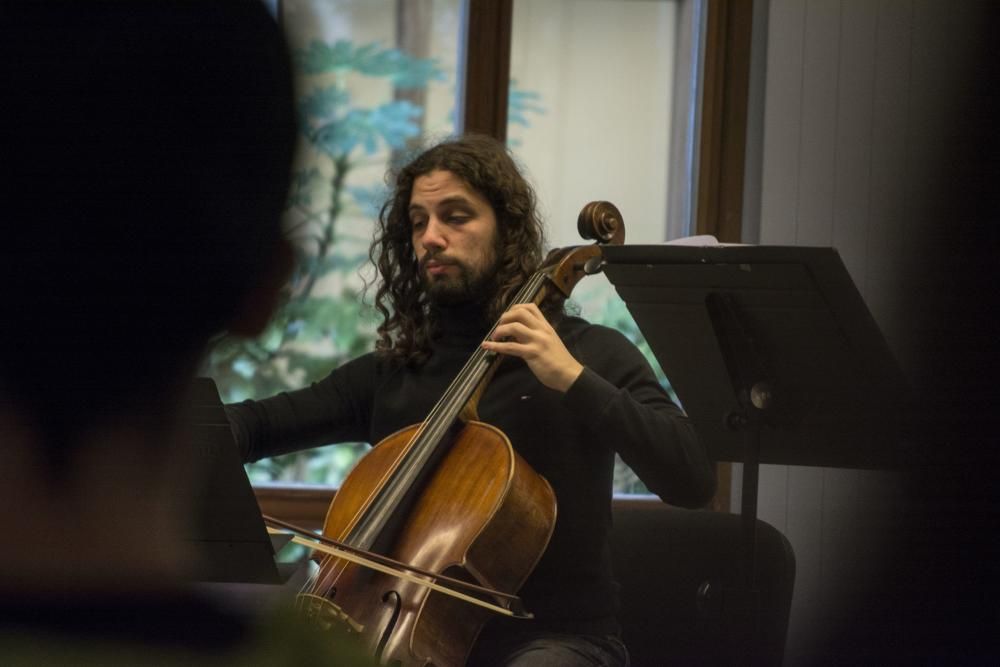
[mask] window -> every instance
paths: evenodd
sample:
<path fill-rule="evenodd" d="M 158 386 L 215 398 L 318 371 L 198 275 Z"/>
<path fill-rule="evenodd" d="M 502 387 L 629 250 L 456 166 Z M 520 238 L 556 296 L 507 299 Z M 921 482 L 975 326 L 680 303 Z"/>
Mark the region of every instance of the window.
<path fill-rule="evenodd" d="M 460 39 L 469 7 L 458 0 L 427 0 L 422 2 L 283 0 L 278 8 L 295 53 L 303 127 L 302 148 L 287 212 L 287 226 L 297 243 L 301 266 L 290 287 L 288 300 L 264 336 L 252 342 L 224 341 L 214 349 L 205 372 L 216 378 L 226 402 L 271 395 L 318 379 L 340 364 L 372 348 L 376 318 L 360 299 L 373 219 L 384 195 L 383 178 L 389 163 L 417 137 L 453 134 L 464 69 Z M 690 233 L 690 116 L 684 112 L 695 62 L 679 44 L 696 53 L 697 40 L 686 39 L 695 2 L 646 2 L 553 0 L 546 2 L 520 0 L 513 5 L 507 140 L 538 191 L 552 246 L 579 244 L 574 223 L 581 207 L 591 199 L 607 199 L 621 208 L 631 242 L 655 242 Z M 338 485 L 367 446 L 361 442 L 292 454 L 248 466 L 252 482 L 299 482 Z M 592 277 L 580 284 L 573 299 L 586 318 L 613 326 L 630 336 L 657 366 L 627 310 L 604 277 Z M 645 490 L 622 464 L 616 474 L 616 489 L 624 492 Z M 469 37 L 468 57 L 495 57 L 494 51 L 476 51 L 479 42 Z"/>
<path fill-rule="evenodd" d="M 392 159 L 423 135 L 453 134 L 461 9 L 459 0 L 428 2 L 283 0 L 278 7 L 294 56 L 301 130 L 300 148 L 286 214 L 286 226 L 298 252 L 298 269 L 287 290 L 287 300 L 262 336 L 254 341 L 224 340 L 212 350 L 205 373 L 215 377 L 225 402 L 264 397 L 315 381 L 345 361 L 373 347 L 375 316 L 362 302 L 363 274 L 375 215 L 383 197 L 384 175 Z M 338 485 L 366 447 L 360 443 L 288 455 L 247 467 L 252 481 L 292 481 Z"/>

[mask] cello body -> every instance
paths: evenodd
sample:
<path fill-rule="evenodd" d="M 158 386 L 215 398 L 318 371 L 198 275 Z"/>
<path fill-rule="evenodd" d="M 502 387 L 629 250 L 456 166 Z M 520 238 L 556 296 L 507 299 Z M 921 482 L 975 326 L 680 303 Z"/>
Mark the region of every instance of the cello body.
<path fill-rule="evenodd" d="M 386 555 L 403 562 L 502 591 L 517 591 L 545 550 L 555 524 L 556 502 L 551 486 L 518 455 L 500 430 L 475 420 L 464 425 L 415 498 Z M 453 666 L 463 665 L 490 612 L 392 576 L 335 560 L 323 566 L 340 570 L 334 574 L 320 572 L 319 581 L 335 576 L 336 580 L 327 596 L 351 621 L 369 651 L 385 664 Z M 364 457 L 346 479 L 328 510 L 323 534 L 347 541 L 355 519 L 369 499 L 372 490 L 414 437 L 420 426 L 412 426 L 387 437 Z"/>

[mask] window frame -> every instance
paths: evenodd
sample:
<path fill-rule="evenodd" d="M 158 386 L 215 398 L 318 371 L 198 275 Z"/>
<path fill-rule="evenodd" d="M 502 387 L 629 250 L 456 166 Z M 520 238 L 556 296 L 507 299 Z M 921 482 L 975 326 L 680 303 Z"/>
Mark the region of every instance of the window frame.
<path fill-rule="evenodd" d="M 753 0 L 684 0 L 697 6 L 692 11 L 705 14 L 704 34 L 693 42 L 702 49 L 700 85 L 695 86 L 695 154 L 692 176 L 696 198 L 692 203 L 695 234 L 712 234 L 723 242 L 741 242 L 743 190 Z M 465 0 L 465 17 L 459 61 L 464 61 L 464 73 L 458 95 L 460 114 L 457 125 L 460 131 L 487 134 L 505 142 L 506 136 L 513 7 L 513 0 Z M 294 521 L 307 528 L 321 529 L 325 512 L 336 491 L 334 487 L 315 485 L 270 484 L 253 486 L 263 513 Z M 732 474 L 731 463 L 718 463 L 717 467 L 718 491 L 708 508 L 718 511 L 730 511 Z M 276 0 L 276 12 L 280 20 L 283 1 Z"/>

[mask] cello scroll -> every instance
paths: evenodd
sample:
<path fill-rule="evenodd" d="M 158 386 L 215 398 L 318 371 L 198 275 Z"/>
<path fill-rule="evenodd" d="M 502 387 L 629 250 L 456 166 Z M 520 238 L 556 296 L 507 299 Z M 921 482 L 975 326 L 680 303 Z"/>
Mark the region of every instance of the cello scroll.
<path fill-rule="evenodd" d="M 606 201 L 594 201 L 585 205 L 578 217 L 577 226 L 578 231 L 583 238 L 595 240 L 595 244 L 552 250 L 544 263 L 549 266 L 548 275 L 551 281 L 564 297 L 569 297 L 574 287 L 584 276 L 599 273 L 603 266 L 603 254 L 602 245 L 620 245 L 624 243 L 625 229 L 621 214 L 616 206 Z"/>
<path fill-rule="evenodd" d="M 578 216 L 577 227 L 579 233 L 582 238 L 596 241 L 600 244 L 619 245 L 624 244 L 625 231 L 621 213 L 614 204 L 606 201 L 593 201 L 586 205 Z"/>

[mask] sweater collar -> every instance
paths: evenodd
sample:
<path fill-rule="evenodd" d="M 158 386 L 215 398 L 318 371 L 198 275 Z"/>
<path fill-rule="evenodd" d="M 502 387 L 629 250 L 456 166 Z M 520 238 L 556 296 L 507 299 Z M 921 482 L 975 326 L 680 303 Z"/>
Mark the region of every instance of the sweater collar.
<path fill-rule="evenodd" d="M 482 304 L 478 303 L 463 303 L 451 305 L 437 305 L 433 307 L 433 315 L 439 324 L 438 329 L 442 341 L 456 341 L 479 340 L 483 339 L 494 322 L 487 321 Z"/>

